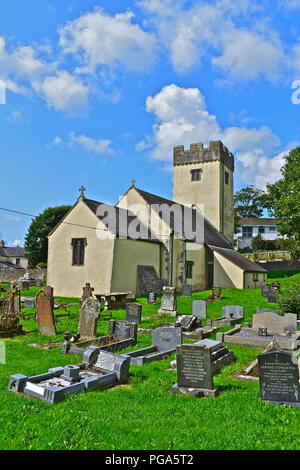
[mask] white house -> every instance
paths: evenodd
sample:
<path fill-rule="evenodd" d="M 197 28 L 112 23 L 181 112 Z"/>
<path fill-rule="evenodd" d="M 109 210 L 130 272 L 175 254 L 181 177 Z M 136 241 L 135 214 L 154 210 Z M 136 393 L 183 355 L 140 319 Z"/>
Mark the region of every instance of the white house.
<path fill-rule="evenodd" d="M 237 249 L 251 248 L 251 244 L 253 239 L 260 233 L 263 240 L 275 240 L 280 236 L 277 230 L 275 218 L 257 218 L 253 217 L 251 218 L 242 218 L 239 223 L 239 231 L 234 237 L 236 244 Z"/>
<path fill-rule="evenodd" d="M 3 239 L 0 243 L 0 264 L 4 267 L 17 268 L 15 267 L 27 269 L 28 265 L 28 260 L 24 257 L 25 251 L 24 247 L 18 247 L 20 246 L 12 247 L 6 247 Z"/>

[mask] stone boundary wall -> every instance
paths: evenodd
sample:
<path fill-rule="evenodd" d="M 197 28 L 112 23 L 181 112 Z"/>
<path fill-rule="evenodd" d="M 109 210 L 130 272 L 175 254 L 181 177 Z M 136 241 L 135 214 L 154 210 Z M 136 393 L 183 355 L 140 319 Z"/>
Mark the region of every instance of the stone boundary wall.
<path fill-rule="evenodd" d="M 257 265 L 262 267 L 268 271 L 287 271 L 300 270 L 300 261 L 287 260 L 283 260 L 281 261 L 274 261 L 260 262 L 256 262 Z"/>
<path fill-rule="evenodd" d="M 27 270 L 23 268 L 16 269 L 6 268 L 1 268 L 0 271 L 0 282 L 3 281 L 1 282 L 17 281 L 20 277 L 24 276 L 24 275 Z M 44 274 L 46 277 L 47 273 L 47 269 L 38 268 L 30 269 L 29 268 L 29 272 L 32 278 L 36 279 L 40 277 Z"/>

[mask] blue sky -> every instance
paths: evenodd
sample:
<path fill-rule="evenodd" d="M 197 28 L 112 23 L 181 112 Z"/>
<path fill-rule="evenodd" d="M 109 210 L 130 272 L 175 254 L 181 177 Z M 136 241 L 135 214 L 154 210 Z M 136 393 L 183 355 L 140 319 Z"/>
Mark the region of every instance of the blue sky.
<path fill-rule="evenodd" d="M 178 0 L 102 1 L 82 0 L 70 1 L 11 0 L 1 5 L 0 28 L 0 102 L 2 84 L 6 89 L 5 104 L 0 104 L 1 167 L 0 206 L 39 215 L 48 206 L 75 203 L 82 183 L 86 188 L 86 197 L 114 204 L 135 178 L 137 187 L 171 199 L 172 195 L 172 148 L 177 145 L 221 139 L 236 157 L 235 190 L 252 183 L 261 188 L 279 178 L 284 154 L 299 144 L 300 116 L 299 91 L 300 81 L 300 0 L 258 1 L 191 1 Z M 0 211 L 0 237 L 11 245 L 18 239 L 22 244 L 31 219 Z"/>

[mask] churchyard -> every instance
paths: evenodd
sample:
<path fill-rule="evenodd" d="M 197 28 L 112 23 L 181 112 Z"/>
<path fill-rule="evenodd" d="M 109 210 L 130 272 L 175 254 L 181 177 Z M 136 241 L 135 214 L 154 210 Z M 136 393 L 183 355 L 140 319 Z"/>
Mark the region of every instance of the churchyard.
<path fill-rule="evenodd" d="M 0 364 L 0 397 L 1 403 L 0 426 L 0 449 L 38 449 L 161 450 L 209 450 L 249 450 L 272 449 L 293 450 L 300 449 L 299 408 L 276 406 L 260 400 L 260 385 L 258 380 L 241 380 L 236 377 L 246 370 L 263 350 L 232 344 L 226 345 L 236 361 L 216 369 L 213 378 L 213 387 L 218 390 L 217 396 L 197 398 L 183 394 L 169 392 L 178 379 L 176 369 L 170 370 L 170 363 L 176 359 L 176 352 L 158 361 L 143 361 L 142 365 L 130 364 L 128 381 L 105 390 L 71 394 L 59 403 L 52 405 L 33 397 L 8 391 L 9 376 L 20 373 L 29 377 L 44 373 L 53 368 L 80 364 L 83 356 L 79 354 L 62 354 L 62 345 L 66 330 L 76 334 L 78 327 L 79 298 L 55 298 L 54 303 L 66 307 L 54 309 L 56 334 L 49 336 L 38 332 L 38 321 L 34 319 L 35 309 L 22 307 L 22 327 L 26 334 L 4 339 L 6 356 L 5 364 Z M 222 299 L 207 304 L 206 318 L 201 318 L 202 325 L 221 317 L 224 306 L 238 305 L 243 307 L 244 318 L 240 323 L 251 323 L 257 308 L 278 310 L 278 304 L 268 304 L 260 289 L 222 289 Z M 150 332 L 140 333 L 174 323 L 179 317 L 156 314 L 161 306 L 161 296 L 157 295 L 155 304 L 148 303 L 146 297 L 137 298 L 136 302 L 142 306 L 141 321 L 138 326 L 137 343 L 117 352 L 121 354 L 149 349 L 152 343 Z M 205 300 L 211 291 L 199 291 L 186 298 L 177 292 L 177 315 L 192 315 L 192 300 Z M 300 281 L 300 272 L 274 272 L 268 274 L 268 284 L 278 279 L 282 289 L 292 281 Z M 109 317 L 101 316 L 96 329 L 97 338 L 108 334 Z M 21 290 L 21 297 L 35 297 L 41 287 L 29 286 L 27 291 Z M 111 318 L 117 321 L 124 321 L 126 317 L 125 309 L 111 311 Z M 228 331 L 234 327 L 221 324 L 219 329 L 210 333 L 209 340 L 215 340 L 218 333 Z M 183 337 L 184 351 L 196 342 Z M 216 355 L 221 348 L 210 341 Z M 271 361 L 272 355 L 260 362 Z"/>

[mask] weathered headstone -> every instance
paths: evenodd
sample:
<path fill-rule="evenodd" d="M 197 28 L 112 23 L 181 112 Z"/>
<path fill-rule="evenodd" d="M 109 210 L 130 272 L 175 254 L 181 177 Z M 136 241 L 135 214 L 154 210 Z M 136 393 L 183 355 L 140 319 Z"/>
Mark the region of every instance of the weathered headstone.
<path fill-rule="evenodd" d="M 158 314 L 164 314 L 172 316 L 176 316 L 177 314 L 176 290 L 174 287 L 166 286 L 163 288 L 163 292 L 160 309 L 158 310 Z"/>
<path fill-rule="evenodd" d="M 192 286 L 188 284 L 183 284 L 182 286 L 181 297 L 191 297 L 192 295 Z"/>
<path fill-rule="evenodd" d="M 126 304 L 126 321 L 129 322 L 139 324 L 141 321 L 142 305 L 135 303 L 130 303 Z"/>
<path fill-rule="evenodd" d="M 182 343 L 182 332 L 181 328 L 164 327 L 160 327 L 152 330 L 152 345 L 156 346 L 158 351 L 165 351 L 170 350 L 175 348 Z"/>
<path fill-rule="evenodd" d="M 43 282 L 42 278 L 37 278 L 35 282 L 36 287 L 41 287 Z"/>
<path fill-rule="evenodd" d="M 222 307 L 222 316 L 228 318 L 235 318 L 233 319 L 240 318 L 244 318 L 244 309 L 242 306 L 236 305 L 228 305 Z"/>
<path fill-rule="evenodd" d="M 206 313 L 207 305 L 205 300 L 194 300 L 192 303 L 192 313 L 199 318 L 206 318 Z"/>
<path fill-rule="evenodd" d="M 96 334 L 97 324 L 99 316 L 100 310 L 100 304 L 92 297 L 88 297 L 83 301 L 79 314 L 78 333 L 80 336 L 80 341 L 88 340 L 92 338 L 96 338 Z"/>
<path fill-rule="evenodd" d="M 137 276 L 136 293 L 137 297 L 147 295 L 149 291 L 155 292 L 156 294 L 160 294 L 162 291 L 162 286 L 163 288 L 162 282 L 158 276 L 154 267 L 149 265 L 150 266 L 137 265 Z"/>
<path fill-rule="evenodd" d="M 53 303 L 54 305 L 53 297 L 48 293 L 54 290 L 47 285 L 48 289 L 41 289 L 36 296 L 36 312 L 38 323 L 38 329 L 40 333 L 47 335 L 56 335 L 55 318 L 53 312 Z"/>
<path fill-rule="evenodd" d="M 80 300 L 80 306 L 82 306 L 84 301 L 89 298 L 92 297 L 93 299 L 93 294 L 94 288 L 91 288 L 90 283 L 86 283 L 86 284 L 83 288 L 83 292 L 82 296 Z"/>
<path fill-rule="evenodd" d="M 113 320 L 109 320 L 109 332 L 108 330 L 109 335 L 114 336 L 116 340 L 124 340 L 132 338 L 136 343 L 137 339 L 137 324 L 135 323 L 130 323 L 126 321 L 118 321 L 111 319 Z"/>
<path fill-rule="evenodd" d="M 282 335 L 288 331 L 292 334 L 295 334 L 297 329 L 297 314 L 286 313 L 282 316 L 272 311 L 268 311 L 266 312 L 260 313 L 253 315 L 253 330 L 258 331 L 260 327 L 266 327 L 269 334 L 277 334 Z"/>
<path fill-rule="evenodd" d="M 261 296 L 263 297 L 267 297 L 268 292 L 271 291 L 271 286 L 268 284 L 264 284 L 266 285 L 262 286 L 261 291 Z"/>
<path fill-rule="evenodd" d="M 27 281 L 23 281 L 22 280 L 21 285 L 23 291 L 27 291 L 29 288 L 29 282 Z"/>
<path fill-rule="evenodd" d="M 180 326 L 184 332 L 195 330 L 197 328 L 201 327 L 201 320 L 199 320 L 199 318 L 194 315 L 183 315 L 178 317 L 177 321 L 175 322 L 175 326 Z"/>
<path fill-rule="evenodd" d="M 221 288 L 219 287 L 213 287 L 212 290 L 212 298 L 215 300 L 220 300 L 222 299 L 221 292 Z"/>
<path fill-rule="evenodd" d="M 273 290 L 269 291 L 267 295 L 267 299 L 268 303 L 278 303 L 278 294 L 277 290 Z"/>
<path fill-rule="evenodd" d="M 280 292 L 280 282 L 276 280 L 272 282 L 271 287 L 272 289 L 277 291 Z"/>
<path fill-rule="evenodd" d="M 267 401 L 275 405 L 279 405 L 283 404 L 287 406 L 300 407 L 299 378 L 298 359 L 296 353 L 290 353 L 276 350 L 258 355 L 258 365 L 260 389 L 260 396 L 262 400 Z"/>
<path fill-rule="evenodd" d="M 24 306 L 25 308 L 29 308 L 34 309 L 35 307 L 35 299 L 31 298 L 24 298 Z"/>
<path fill-rule="evenodd" d="M 155 292 L 151 291 L 148 294 L 148 298 L 147 303 L 150 304 L 156 304 L 156 298 L 157 294 Z"/>

